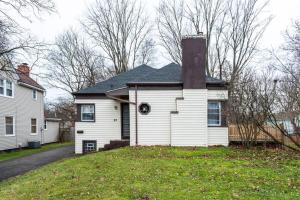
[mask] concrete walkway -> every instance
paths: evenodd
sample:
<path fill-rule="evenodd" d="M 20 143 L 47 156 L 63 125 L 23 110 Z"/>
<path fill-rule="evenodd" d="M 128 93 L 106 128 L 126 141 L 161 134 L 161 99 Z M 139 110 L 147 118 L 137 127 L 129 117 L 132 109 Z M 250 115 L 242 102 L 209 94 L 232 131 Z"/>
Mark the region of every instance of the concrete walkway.
<path fill-rule="evenodd" d="M 71 157 L 75 155 L 74 152 L 74 145 L 70 145 L 66 146 L 42 152 L 27 156 L 10 160 L 0 162 L 0 181 L 19 175 L 47 164 L 61 159 Z"/>

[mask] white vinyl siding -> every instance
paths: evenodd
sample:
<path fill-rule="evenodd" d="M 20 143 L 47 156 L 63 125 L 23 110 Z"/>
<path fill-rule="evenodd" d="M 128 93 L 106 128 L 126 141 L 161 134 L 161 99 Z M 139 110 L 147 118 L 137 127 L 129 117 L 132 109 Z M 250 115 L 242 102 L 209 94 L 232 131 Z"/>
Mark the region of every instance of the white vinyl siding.
<path fill-rule="evenodd" d="M 175 98 L 182 97 L 182 90 L 138 90 L 138 106 L 142 103 L 148 103 L 151 107 L 150 111 L 146 116 L 138 112 L 138 145 L 170 145 L 170 134 L 171 130 L 170 117 L 170 111 L 176 110 Z M 130 104 L 130 145 L 133 146 L 135 145 L 136 132 L 135 131 L 135 105 Z M 129 93 L 129 97 L 130 101 L 135 102 L 135 91 L 130 89 Z"/>
<path fill-rule="evenodd" d="M 183 100 L 177 101 L 177 108 L 178 114 L 172 114 L 171 123 L 172 128 L 171 133 L 171 146 L 208 146 L 207 137 L 207 89 L 183 89 Z"/>
<path fill-rule="evenodd" d="M 208 145 L 212 146 L 215 145 L 219 145 L 228 146 L 229 142 L 228 135 L 228 127 L 208 127 Z"/>
<path fill-rule="evenodd" d="M 47 121 L 46 119 L 45 123 L 47 124 L 47 129 L 44 130 L 43 137 L 43 143 L 51 143 L 59 141 L 59 122 L 55 121 Z"/>
<path fill-rule="evenodd" d="M 227 100 L 228 98 L 228 91 L 226 90 L 208 90 L 207 99 L 210 100 Z"/>
<path fill-rule="evenodd" d="M 97 140 L 97 148 L 103 148 L 105 144 L 108 144 L 112 140 L 121 140 L 121 118 L 120 103 L 114 100 L 108 99 L 76 99 L 75 102 L 77 104 L 95 104 L 95 122 L 75 122 L 75 151 L 77 154 L 82 153 L 82 140 Z M 78 131 L 83 131 L 82 134 L 76 132 Z"/>

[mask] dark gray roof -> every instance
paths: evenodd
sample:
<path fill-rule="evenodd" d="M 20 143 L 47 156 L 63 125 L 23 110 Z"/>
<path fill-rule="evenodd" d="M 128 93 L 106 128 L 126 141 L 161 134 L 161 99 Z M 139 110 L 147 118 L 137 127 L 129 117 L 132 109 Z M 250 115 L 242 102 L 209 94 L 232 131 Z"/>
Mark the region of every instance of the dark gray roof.
<path fill-rule="evenodd" d="M 131 70 L 127 72 L 122 73 L 117 76 L 113 77 L 109 79 L 98 83 L 94 86 L 81 90 L 75 94 L 89 94 L 104 93 L 108 91 L 113 90 L 120 88 L 126 87 L 128 83 L 182 83 L 181 74 L 181 66 L 175 63 L 171 63 L 159 69 L 156 69 L 146 65 L 142 65 Z M 226 84 L 223 80 L 216 79 L 211 77 L 206 77 L 206 82 L 210 84 Z"/>

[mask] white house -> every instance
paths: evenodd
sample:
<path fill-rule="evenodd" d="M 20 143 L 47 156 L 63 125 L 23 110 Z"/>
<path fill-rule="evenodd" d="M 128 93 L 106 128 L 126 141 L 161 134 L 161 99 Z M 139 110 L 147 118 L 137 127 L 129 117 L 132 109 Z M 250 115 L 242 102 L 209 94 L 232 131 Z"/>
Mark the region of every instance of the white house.
<path fill-rule="evenodd" d="M 228 94 L 225 81 L 205 76 L 205 55 L 206 39 L 202 36 L 186 37 L 182 40 L 183 54 L 183 62 L 182 67 L 173 63 L 159 69 L 156 69 L 146 65 L 142 65 L 105 81 L 100 82 L 92 87 L 86 88 L 74 94 L 77 107 L 77 121 L 75 125 L 75 134 L 76 153 L 83 153 L 87 151 L 96 150 L 103 148 L 107 145 L 117 141 L 129 141 L 131 146 L 140 145 L 200 146 L 221 145 L 228 146 L 228 129 L 225 114 Z"/>

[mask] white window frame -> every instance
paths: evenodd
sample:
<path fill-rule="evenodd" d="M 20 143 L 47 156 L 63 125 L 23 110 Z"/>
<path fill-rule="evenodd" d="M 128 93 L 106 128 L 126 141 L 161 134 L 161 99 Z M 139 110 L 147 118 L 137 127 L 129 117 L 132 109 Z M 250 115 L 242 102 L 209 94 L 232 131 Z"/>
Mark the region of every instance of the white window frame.
<path fill-rule="evenodd" d="M 4 93 L 2 94 L 0 94 L 1 97 L 14 98 L 14 89 L 15 91 L 14 86 L 14 82 L 12 81 L 1 78 L 0 80 L 3 80 L 3 85 Z M 7 88 L 8 90 L 7 85 L 7 83 L 8 81 L 12 83 L 12 90 L 11 88 L 12 92 L 12 96 L 8 96 L 7 93 Z"/>
<path fill-rule="evenodd" d="M 85 122 L 95 122 L 95 104 L 81 104 L 80 108 L 81 110 L 81 116 L 79 117 L 81 117 L 80 121 Z M 93 106 L 93 110 L 94 118 L 93 120 L 83 120 L 83 106 Z"/>
<path fill-rule="evenodd" d="M 221 106 L 221 102 L 219 101 L 208 101 L 208 104 L 211 103 L 218 103 L 219 109 L 219 123 L 217 124 L 209 124 L 208 116 L 209 114 L 208 112 L 207 115 L 207 120 L 208 126 L 221 126 L 221 110 L 222 110 Z M 209 107 L 207 104 L 208 108 L 207 106 L 207 113 L 209 109 Z"/>
<path fill-rule="evenodd" d="M 37 100 L 37 91 L 38 90 L 34 89 L 32 91 L 32 98 L 35 100 Z M 35 95 L 34 96 L 34 94 L 35 94 Z"/>
<path fill-rule="evenodd" d="M 14 137 L 15 135 L 15 117 L 12 115 L 6 115 L 5 117 L 4 115 L 4 120 L 5 132 L 5 136 L 10 137 Z M 8 134 L 7 135 L 6 128 L 6 117 L 12 117 L 13 119 L 13 134 L 12 135 Z"/>
<path fill-rule="evenodd" d="M 38 135 L 38 119 L 36 118 L 30 118 L 30 135 Z M 32 119 L 36 119 L 36 133 L 32 133 Z"/>

